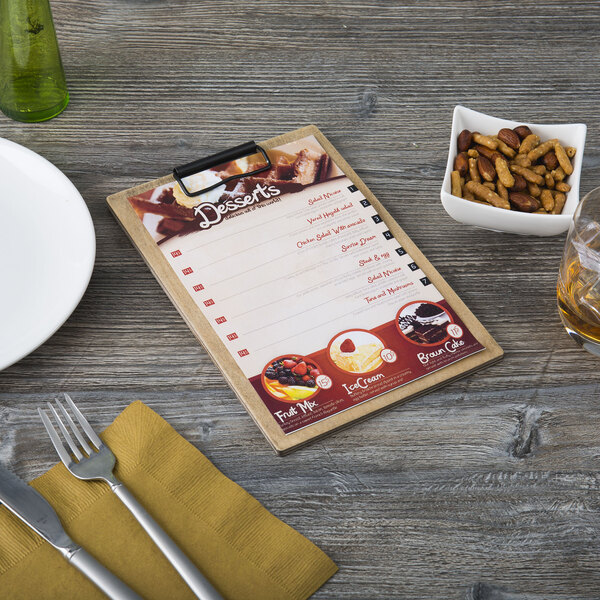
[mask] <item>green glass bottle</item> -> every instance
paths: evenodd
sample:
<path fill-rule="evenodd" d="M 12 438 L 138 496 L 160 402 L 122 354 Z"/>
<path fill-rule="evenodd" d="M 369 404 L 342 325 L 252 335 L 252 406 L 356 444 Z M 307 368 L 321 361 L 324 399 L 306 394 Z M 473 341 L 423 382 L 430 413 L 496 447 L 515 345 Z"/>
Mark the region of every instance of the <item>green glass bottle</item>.
<path fill-rule="evenodd" d="M 0 0 L 0 109 L 8 116 L 16 120 L 26 122 L 37 122 L 49 119 L 61 113 L 69 103 L 69 96 L 52 18 L 49 0 Z"/>

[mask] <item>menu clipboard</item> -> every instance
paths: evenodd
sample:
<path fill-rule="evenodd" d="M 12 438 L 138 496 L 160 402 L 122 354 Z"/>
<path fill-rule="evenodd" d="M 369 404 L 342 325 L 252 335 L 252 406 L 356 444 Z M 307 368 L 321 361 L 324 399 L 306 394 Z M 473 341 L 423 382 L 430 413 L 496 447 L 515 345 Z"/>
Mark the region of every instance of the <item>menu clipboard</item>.
<path fill-rule="evenodd" d="M 276 452 L 282 454 L 436 388 L 502 358 L 504 352 L 317 127 L 308 126 L 258 144 L 249 143 L 175 169 L 172 174 L 107 197 L 109 207 L 171 300 Z"/>

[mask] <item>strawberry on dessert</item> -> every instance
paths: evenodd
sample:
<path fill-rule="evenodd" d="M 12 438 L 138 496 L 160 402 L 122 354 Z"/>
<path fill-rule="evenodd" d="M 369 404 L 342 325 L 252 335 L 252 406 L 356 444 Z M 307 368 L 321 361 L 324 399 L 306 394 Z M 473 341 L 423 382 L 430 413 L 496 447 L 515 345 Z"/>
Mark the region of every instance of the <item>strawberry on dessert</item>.
<path fill-rule="evenodd" d="M 307 373 L 307 366 L 305 362 L 301 360 L 296 366 L 292 368 L 292 372 L 298 375 L 303 376 Z"/>
<path fill-rule="evenodd" d="M 356 347 L 354 343 L 350 338 L 346 338 L 341 344 L 340 346 L 340 350 L 345 353 L 353 353 L 356 349 Z"/>
<path fill-rule="evenodd" d="M 381 356 L 381 352 L 384 348 L 383 342 L 375 335 L 363 330 L 358 330 L 344 333 L 334 339 L 329 346 L 329 356 L 335 365 L 346 372 L 355 373 L 365 373 L 379 368 L 383 363 Z"/>

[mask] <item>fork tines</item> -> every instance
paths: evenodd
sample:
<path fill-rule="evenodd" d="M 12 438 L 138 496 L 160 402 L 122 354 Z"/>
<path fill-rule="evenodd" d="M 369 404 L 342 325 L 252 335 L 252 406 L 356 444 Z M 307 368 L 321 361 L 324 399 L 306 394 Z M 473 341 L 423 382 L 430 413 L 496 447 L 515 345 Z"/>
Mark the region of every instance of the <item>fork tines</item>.
<path fill-rule="evenodd" d="M 69 413 L 62 403 L 56 398 L 57 410 L 51 403 L 47 403 L 48 408 L 53 416 L 76 461 L 84 459 L 84 454 L 88 457 L 92 455 L 93 451 Z M 63 463 L 68 467 L 74 461 L 68 450 L 62 442 L 59 434 L 44 409 L 38 408 L 38 412 L 56 450 Z M 68 394 L 64 393 L 65 399 L 71 410 L 89 441 L 99 451 L 102 442 Z M 60 415 L 61 413 L 67 424 L 66 428 Z M 71 433 L 76 437 L 79 447 L 74 440 Z"/>

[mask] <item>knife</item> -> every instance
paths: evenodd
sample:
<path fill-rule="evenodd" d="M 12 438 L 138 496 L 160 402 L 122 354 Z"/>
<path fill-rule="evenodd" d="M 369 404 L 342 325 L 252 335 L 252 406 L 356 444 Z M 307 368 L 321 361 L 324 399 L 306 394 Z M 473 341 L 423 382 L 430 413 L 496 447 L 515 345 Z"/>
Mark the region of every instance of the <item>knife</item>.
<path fill-rule="evenodd" d="M 86 550 L 74 542 L 64 530 L 57 515 L 46 499 L 33 488 L 11 472 L 0 465 L 0 500 L 8 509 L 60 552 L 65 558 L 85 575 L 109 597 L 113 600 L 142 600 L 140 596 L 133 591 L 89 554 Z"/>

